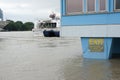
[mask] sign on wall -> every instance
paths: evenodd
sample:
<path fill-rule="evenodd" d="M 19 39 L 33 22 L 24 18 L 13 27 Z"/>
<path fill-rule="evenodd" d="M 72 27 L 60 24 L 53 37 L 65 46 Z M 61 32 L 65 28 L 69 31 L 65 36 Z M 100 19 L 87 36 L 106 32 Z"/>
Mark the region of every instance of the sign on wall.
<path fill-rule="evenodd" d="M 89 41 L 89 48 L 90 52 L 104 52 L 104 39 L 102 38 L 90 38 Z"/>

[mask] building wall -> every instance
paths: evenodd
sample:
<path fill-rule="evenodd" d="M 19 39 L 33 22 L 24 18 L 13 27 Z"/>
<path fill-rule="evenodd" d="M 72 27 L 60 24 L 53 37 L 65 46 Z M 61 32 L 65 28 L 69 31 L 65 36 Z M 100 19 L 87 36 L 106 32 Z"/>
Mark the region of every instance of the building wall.
<path fill-rule="evenodd" d="M 69 26 L 65 27 L 67 26 L 62 26 L 61 31 L 61 36 L 68 36 L 83 37 L 120 37 L 120 25 L 88 25 L 86 26 Z"/>
<path fill-rule="evenodd" d="M 100 13 L 97 7 L 98 7 L 98 3 L 97 5 L 98 0 L 96 0 L 96 10 L 95 8 L 96 13 L 87 13 L 86 10 L 86 4 L 85 6 L 86 0 L 84 0 L 84 12 L 83 14 L 71 15 L 66 15 L 66 9 L 65 0 L 61 0 L 61 27 L 62 25 L 61 32 L 61 36 L 71 36 L 88 37 L 120 37 L 120 12 L 115 12 L 114 9 L 114 0 L 107 0 L 107 7 L 106 12 Z"/>
<path fill-rule="evenodd" d="M 62 26 L 67 26 L 65 27 L 70 26 L 74 26 L 89 25 L 98 25 L 113 24 L 120 24 L 120 13 L 105 13 L 101 14 L 88 14 L 82 15 L 68 16 L 63 16 L 62 19 Z"/>
<path fill-rule="evenodd" d="M 0 10 L 0 19 L 3 20 L 3 13 L 1 9 Z"/>
<path fill-rule="evenodd" d="M 78 25 L 76 26 L 81 25 L 95 25 L 99 24 L 97 25 L 103 24 L 101 25 L 106 24 L 120 24 L 120 17 L 119 19 L 120 15 L 120 12 L 114 12 L 113 8 L 114 10 L 114 1 L 112 0 L 107 0 L 107 4 L 108 2 L 106 12 L 102 13 L 101 14 L 98 10 L 98 8 L 95 9 L 96 13 L 90 13 L 90 14 L 86 12 L 86 3 L 85 5 L 86 1 L 87 0 L 84 0 L 84 14 L 70 15 L 71 16 L 67 15 L 66 14 L 66 9 L 65 0 L 61 0 L 61 11 L 62 17 L 61 22 L 62 26 L 70 26 L 71 25 L 75 26 Z M 98 5 L 97 3 L 96 1 L 96 5 Z M 95 0 L 97 1 L 99 0 Z M 95 6 L 97 7 L 99 6 Z"/>
<path fill-rule="evenodd" d="M 83 54 L 84 58 L 88 58 L 101 59 L 109 59 L 110 57 L 110 51 L 112 40 L 111 38 L 103 38 L 104 42 L 104 46 L 103 44 L 104 48 L 103 51 L 97 52 L 91 52 L 89 48 L 90 47 L 89 43 L 89 39 L 91 38 L 83 38 L 81 39 L 82 43 Z"/>

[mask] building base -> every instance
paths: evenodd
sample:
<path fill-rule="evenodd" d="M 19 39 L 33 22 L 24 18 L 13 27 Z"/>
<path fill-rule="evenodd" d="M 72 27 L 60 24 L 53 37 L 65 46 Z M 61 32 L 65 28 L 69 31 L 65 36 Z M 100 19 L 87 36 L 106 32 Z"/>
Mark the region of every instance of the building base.
<path fill-rule="evenodd" d="M 112 38 L 88 38 L 82 37 L 81 39 L 82 43 L 83 55 L 84 58 L 99 59 L 109 59 L 111 56 L 111 52 Z"/>

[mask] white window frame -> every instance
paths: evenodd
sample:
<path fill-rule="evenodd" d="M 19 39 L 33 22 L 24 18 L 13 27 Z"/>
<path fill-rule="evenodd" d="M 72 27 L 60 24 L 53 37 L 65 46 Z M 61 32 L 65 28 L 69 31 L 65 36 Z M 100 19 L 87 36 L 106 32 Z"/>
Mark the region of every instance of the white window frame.
<path fill-rule="evenodd" d="M 95 5 L 94 3 L 95 9 L 94 11 L 88 11 L 88 7 L 87 2 L 88 4 L 88 0 L 86 0 L 86 9 L 87 13 L 96 13 L 96 0 L 95 1 Z"/>
<path fill-rule="evenodd" d="M 120 11 L 120 9 L 116 9 L 116 0 L 114 0 L 114 11 L 117 11 L 115 12 Z"/>
<path fill-rule="evenodd" d="M 98 5 L 99 3 L 99 12 L 107 12 L 108 0 L 106 0 L 105 10 L 100 10 L 100 0 L 99 1 Z"/>
<path fill-rule="evenodd" d="M 74 15 L 83 14 L 84 12 L 84 0 L 82 0 L 82 11 L 78 12 L 70 12 L 72 13 L 67 12 L 67 0 L 65 0 L 65 2 L 66 12 L 65 10 L 66 15 Z"/>

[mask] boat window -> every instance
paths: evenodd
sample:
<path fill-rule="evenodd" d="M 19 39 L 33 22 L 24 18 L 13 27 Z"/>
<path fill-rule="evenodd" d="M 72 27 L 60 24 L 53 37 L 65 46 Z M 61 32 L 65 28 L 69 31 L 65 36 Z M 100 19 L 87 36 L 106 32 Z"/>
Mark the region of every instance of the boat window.
<path fill-rule="evenodd" d="M 87 0 L 87 12 L 90 13 L 88 12 L 92 13 L 90 12 L 95 12 L 95 7 L 96 3 L 95 5 L 95 0 Z"/>
<path fill-rule="evenodd" d="M 116 11 L 120 11 L 120 0 L 114 0 L 114 10 Z"/>
<path fill-rule="evenodd" d="M 79 14 L 83 12 L 83 0 L 66 0 L 66 14 L 69 15 Z"/>
<path fill-rule="evenodd" d="M 102 12 L 106 11 L 106 2 L 107 4 L 106 0 L 99 0 L 99 11 Z"/>
<path fill-rule="evenodd" d="M 56 25 L 58 24 L 54 23 L 45 23 L 44 27 L 47 28 L 56 28 Z"/>

